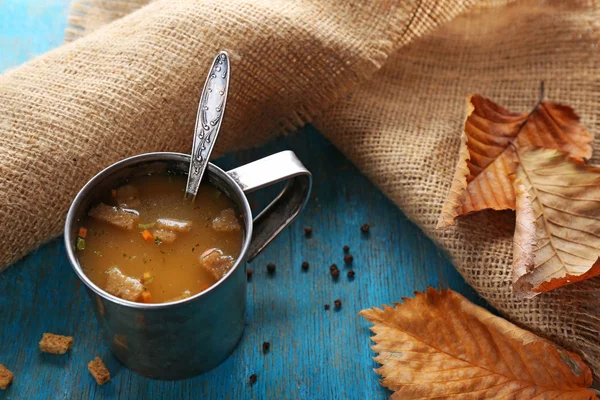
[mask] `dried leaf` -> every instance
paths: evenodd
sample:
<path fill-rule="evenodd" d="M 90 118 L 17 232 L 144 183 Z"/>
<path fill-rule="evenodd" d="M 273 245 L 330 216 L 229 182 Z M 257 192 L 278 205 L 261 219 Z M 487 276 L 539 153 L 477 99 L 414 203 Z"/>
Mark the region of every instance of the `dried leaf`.
<path fill-rule="evenodd" d="M 438 229 L 452 225 L 456 217 L 485 209 L 503 210 L 515 208 L 515 196 L 511 178 L 516 169 L 515 148 L 530 146 L 535 146 L 562 150 L 579 159 L 588 159 L 592 153 L 592 136 L 579 122 L 579 118 L 572 108 L 564 105 L 542 102 L 538 103 L 531 113 L 513 113 L 478 94 L 468 98 L 467 115 L 459 152 L 459 159 L 451 189 L 443 208 L 438 223 Z"/>
<path fill-rule="evenodd" d="M 526 297 L 532 297 L 541 292 L 600 275 L 600 169 L 590 167 L 560 151 L 528 147 L 519 149 L 516 153 L 519 162 L 515 182 L 517 198 L 516 226 L 514 239 L 513 278 L 515 294 Z"/>
<path fill-rule="evenodd" d="M 477 399 L 503 398 L 510 399 L 598 399 L 593 391 L 587 389 L 592 383 L 591 371 L 578 355 L 564 350 L 551 342 L 524 330 L 470 302 L 460 295 L 450 290 L 437 291 L 430 287 L 426 293 L 416 293 L 415 299 L 405 299 L 404 304 L 396 303 L 394 307 L 384 306 L 383 310 L 375 308 L 363 310 L 359 313 L 375 325 L 371 329 L 375 333 L 373 349 L 379 354 L 374 360 L 383 365 L 375 371 L 383 376 L 382 384 L 393 391 L 392 399 L 430 399 L 434 398 Z"/>

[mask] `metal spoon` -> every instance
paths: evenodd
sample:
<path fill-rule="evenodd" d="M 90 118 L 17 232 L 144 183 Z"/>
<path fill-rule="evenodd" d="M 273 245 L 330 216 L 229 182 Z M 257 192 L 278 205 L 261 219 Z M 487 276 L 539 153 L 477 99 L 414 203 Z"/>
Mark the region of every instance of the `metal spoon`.
<path fill-rule="evenodd" d="M 230 63 L 228 54 L 223 51 L 218 54 L 214 60 L 202 92 L 198 109 L 195 127 L 190 166 L 188 175 L 185 198 L 192 197 L 192 201 L 194 201 L 201 181 L 219 132 L 224 113 L 228 91 L 230 71 Z"/>

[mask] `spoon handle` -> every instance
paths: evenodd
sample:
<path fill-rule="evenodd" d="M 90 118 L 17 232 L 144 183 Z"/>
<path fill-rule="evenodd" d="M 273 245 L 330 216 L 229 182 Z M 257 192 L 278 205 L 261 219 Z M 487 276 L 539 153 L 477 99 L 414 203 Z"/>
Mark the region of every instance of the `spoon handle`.
<path fill-rule="evenodd" d="M 210 156 L 218 135 L 223 117 L 228 92 L 230 72 L 230 63 L 228 54 L 222 50 L 216 57 L 213 62 L 202 92 L 196 119 L 190 165 L 186 189 L 186 198 L 192 195 L 192 202 L 196 195 L 205 170 L 208 164 Z"/>

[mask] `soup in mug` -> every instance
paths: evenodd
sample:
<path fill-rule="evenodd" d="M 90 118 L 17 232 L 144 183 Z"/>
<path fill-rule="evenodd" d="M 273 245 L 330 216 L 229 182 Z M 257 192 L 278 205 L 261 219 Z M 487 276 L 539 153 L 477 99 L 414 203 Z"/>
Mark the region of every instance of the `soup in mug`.
<path fill-rule="evenodd" d="M 160 303 L 180 300 L 206 290 L 226 274 L 233 266 L 241 251 L 243 238 L 243 230 L 238 213 L 232 201 L 221 191 L 209 184 L 202 184 L 193 203 L 184 199 L 186 176 L 170 174 L 156 174 L 136 178 L 121 186 L 113 189 L 97 201 L 81 221 L 76 244 L 78 258 L 85 274 L 99 287 L 111 294 L 126 300 L 147 303 Z"/>

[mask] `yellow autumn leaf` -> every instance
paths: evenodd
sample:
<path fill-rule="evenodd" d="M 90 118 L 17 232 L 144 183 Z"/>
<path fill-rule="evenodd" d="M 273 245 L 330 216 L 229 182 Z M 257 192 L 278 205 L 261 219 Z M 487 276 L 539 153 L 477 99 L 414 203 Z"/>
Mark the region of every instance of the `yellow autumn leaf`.
<path fill-rule="evenodd" d="M 452 185 L 438 222 L 437 228 L 441 228 L 453 225 L 456 217 L 485 209 L 503 210 L 515 208 L 515 195 L 512 183 L 512 178 L 517 166 L 514 152 L 517 147 L 535 146 L 562 150 L 579 159 L 588 159 L 592 153 L 592 136 L 579 122 L 579 116 L 568 106 L 540 101 L 530 113 L 514 113 L 479 95 L 474 95 L 467 98 L 467 115 L 462 135 L 458 161 Z"/>
<path fill-rule="evenodd" d="M 562 152 L 555 150 L 528 147 L 518 149 L 515 153 L 519 163 L 516 174 L 515 185 L 517 201 L 513 262 L 513 274 L 514 290 L 516 294 L 525 297 L 532 297 L 542 292 L 600 275 L 600 169 L 588 166 Z"/>
<path fill-rule="evenodd" d="M 597 399 L 595 393 L 588 388 L 592 382 L 592 373 L 579 356 L 510 323 L 471 303 L 462 296 L 450 290 L 437 291 L 430 287 L 425 294 L 417 292 L 414 299 L 404 299 L 404 304 L 396 303 L 394 307 L 386 306 L 360 311 L 361 315 L 374 324 L 373 349 L 378 354 L 375 360 L 382 365 L 375 371 L 383 377 L 382 385 L 393 391 L 392 399 L 507 399 Z"/>

